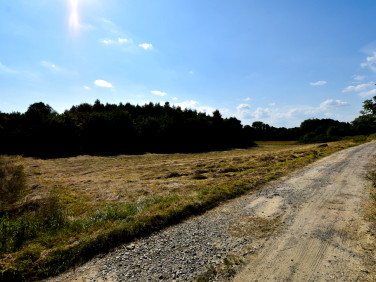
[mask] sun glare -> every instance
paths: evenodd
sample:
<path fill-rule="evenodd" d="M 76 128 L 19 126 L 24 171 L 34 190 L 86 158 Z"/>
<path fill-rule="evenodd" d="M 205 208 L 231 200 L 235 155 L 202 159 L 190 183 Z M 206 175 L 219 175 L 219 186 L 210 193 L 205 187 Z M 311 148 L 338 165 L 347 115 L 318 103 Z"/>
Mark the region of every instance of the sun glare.
<path fill-rule="evenodd" d="M 78 0 L 69 0 L 70 8 L 70 16 L 69 21 L 70 29 L 77 30 L 79 26 L 78 6 Z"/>

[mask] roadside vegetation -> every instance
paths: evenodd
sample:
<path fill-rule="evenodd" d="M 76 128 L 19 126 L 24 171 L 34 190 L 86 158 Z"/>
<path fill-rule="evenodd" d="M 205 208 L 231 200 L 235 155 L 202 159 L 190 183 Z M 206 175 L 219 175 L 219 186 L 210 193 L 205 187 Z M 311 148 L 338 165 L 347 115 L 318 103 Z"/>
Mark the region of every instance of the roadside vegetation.
<path fill-rule="evenodd" d="M 254 148 L 191 154 L 154 154 L 107 156 L 85 156 L 51 159 L 25 158 L 4 156 L 0 157 L 2 176 L 2 188 L 16 182 L 19 191 L 13 196 L 1 198 L 0 215 L 0 278 L 19 279 L 35 279 L 56 274 L 99 253 L 119 244 L 150 233 L 194 215 L 202 213 L 227 200 L 261 188 L 266 183 L 279 178 L 294 170 L 339 150 L 367 141 L 366 136 L 355 140 L 351 139 L 325 144 L 300 144 L 266 142 Z M 2 189 L 2 193 L 10 190 Z"/>
<path fill-rule="evenodd" d="M 368 268 L 372 275 L 372 277 L 376 277 L 376 158 L 374 164 L 374 165 L 367 175 L 368 180 L 370 180 L 371 184 L 369 197 L 370 201 L 363 205 L 364 216 L 368 223 L 367 229 L 364 231 L 366 239 L 362 241 L 364 242 L 358 243 L 364 254 L 364 263 Z"/>

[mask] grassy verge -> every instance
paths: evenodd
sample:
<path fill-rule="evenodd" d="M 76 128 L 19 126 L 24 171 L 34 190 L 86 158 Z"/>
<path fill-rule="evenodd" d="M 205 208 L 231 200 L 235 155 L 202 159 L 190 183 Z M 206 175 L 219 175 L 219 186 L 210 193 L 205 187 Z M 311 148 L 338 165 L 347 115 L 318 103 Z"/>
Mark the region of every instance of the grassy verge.
<path fill-rule="evenodd" d="M 363 214 L 368 224 L 367 228 L 364 232 L 362 237 L 363 241 L 358 243 L 362 251 L 363 258 L 363 262 L 367 271 L 370 275 L 372 281 L 375 280 L 376 274 L 376 159 L 374 165 L 367 175 L 367 179 L 371 181 L 370 194 L 370 200 L 363 205 Z"/>
<path fill-rule="evenodd" d="M 28 187 L 20 189 L 21 200 L 7 201 L 0 207 L 0 279 L 36 279 L 56 274 L 65 270 L 71 266 L 86 260 L 97 253 L 178 222 L 190 216 L 202 213 L 225 201 L 259 188 L 264 184 L 287 174 L 320 158 L 355 144 L 351 139 L 322 145 L 273 145 L 245 150 L 196 154 L 155 155 L 106 157 L 92 157 L 84 156 L 73 158 L 49 160 L 25 159 L 25 169 L 18 169 L 19 176 L 26 175 Z M 6 167 L 19 167 L 20 158 L 7 163 Z M 1 181 L 12 182 L 12 178 L 4 175 Z"/>

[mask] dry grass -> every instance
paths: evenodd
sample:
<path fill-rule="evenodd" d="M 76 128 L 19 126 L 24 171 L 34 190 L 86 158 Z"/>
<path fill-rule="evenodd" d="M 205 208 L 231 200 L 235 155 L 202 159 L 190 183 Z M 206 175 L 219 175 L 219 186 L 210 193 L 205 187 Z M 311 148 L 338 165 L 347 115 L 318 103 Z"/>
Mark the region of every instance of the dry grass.
<path fill-rule="evenodd" d="M 276 179 L 325 155 L 353 145 L 351 140 L 329 143 L 328 146 L 318 146 L 318 144 L 302 145 L 271 143 L 248 149 L 192 154 L 161 154 L 125 155 L 106 157 L 80 156 L 76 157 L 44 160 L 31 158 L 24 159 L 29 193 L 22 200 L 22 204 L 28 206 L 54 198 L 60 206 L 64 208 L 64 214 L 68 220 L 64 219 L 65 229 L 51 234 L 45 239 L 33 239 L 26 242 L 16 252 L 0 255 L 0 267 L 4 269 L 12 267 L 22 268 L 25 275 L 49 275 L 63 270 L 68 266 L 74 264 L 80 256 L 89 257 L 97 251 L 174 223 L 194 214 L 205 211 L 226 200 L 259 188 L 269 181 Z M 24 257 L 31 252 L 34 257 L 26 263 Z M 271 222 L 271 232 L 278 223 Z"/>
<path fill-rule="evenodd" d="M 281 221 L 281 217 L 273 218 L 264 218 L 244 215 L 234 222 L 230 227 L 231 232 L 234 236 L 244 238 L 244 237 L 255 238 L 259 238 L 268 237 L 277 230 L 282 229 L 283 225 Z"/>
<path fill-rule="evenodd" d="M 275 145 L 295 145 L 299 143 L 296 141 L 255 141 L 256 144 L 260 146 Z"/>
<path fill-rule="evenodd" d="M 262 178 L 267 174 L 272 178 L 284 173 L 289 166 L 283 166 L 288 162 L 308 156 L 317 157 L 323 151 L 329 151 L 346 144 L 336 142 L 331 144 L 329 148 L 319 148 L 315 145 L 268 145 L 250 149 L 194 154 L 169 154 L 124 155 L 113 157 L 104 157 L 82 156 L 71 158 L 44 160 L 28 158 L 26 170 L 29 185 L 33 188 L 27 199 L 34 200 L 45 196 L 54 191 L 59 194 L 67 208 L 72 212 L 72 216 L 80 216 L 111 203 L 128 203 L 137 200 L 170 194 L 187 195 L 202 187 L 207 187 L 230 184 L 236 181 L 251 183 Z"/>
<path fill-rule="evenodd" d="M 0 212 L 2 212 L 7 204 L 10 204 L 15 202 L 22 196 L 25 191 L 25 176 L 23 170 L 23 161 L 21 157 L 7 156 L 0 156 Z"/>

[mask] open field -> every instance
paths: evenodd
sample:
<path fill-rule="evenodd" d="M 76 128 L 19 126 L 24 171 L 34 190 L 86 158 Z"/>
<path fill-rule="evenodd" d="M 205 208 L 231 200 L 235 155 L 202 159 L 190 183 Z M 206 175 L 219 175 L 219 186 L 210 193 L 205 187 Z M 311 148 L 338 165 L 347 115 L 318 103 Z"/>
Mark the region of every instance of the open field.
<path fill-rule="evenodd" d="M 365 177 L 371 166 L 376 152 L 376 142 L 368 142 L 333 154 L 266 185 L 255 193 L 249 193 L 220 205 L 206 213 L 129 243 L 119 245 L 107 253 L 99 255 L 83 265 L 47 280 L 52 281 L 183 281 L 267 281 L 374 281 L 376 276 L 374 255 L 375 235 L 370 223 L 364 216 L 362 207 L 369 201 L 370 182 Z"/>
<path fill-rule="evenodd" d="M 160 154 L 126 155 L 105 157 L 85 156 L 45 160 L 30 158 L 16 160 L 24 163 L 27 186 L 25 194 L 15 203 L 2 205 L 1 234 L 2 253 L 0 255 L 0 269 L 8 269 L 7 274 L 13 271 L 15 275 L 21 273 L 27 277 L 40 277 L 57 273 L 78 262 L 87 258 L 100 251 L 180 221 L 188 216 L 204 212 L 224 201 L 245 193 L 259 189 L 264 184 L 329 154 L 355 144 L 350 140 L 323 145 L 313 144 L 308 145 L 276 144 L 271 143 L 248 149 L 192 154 Z M 7 240 L 12 236 L 19 236 L 22 232 L 21 240 L 16 244 Z"/>

